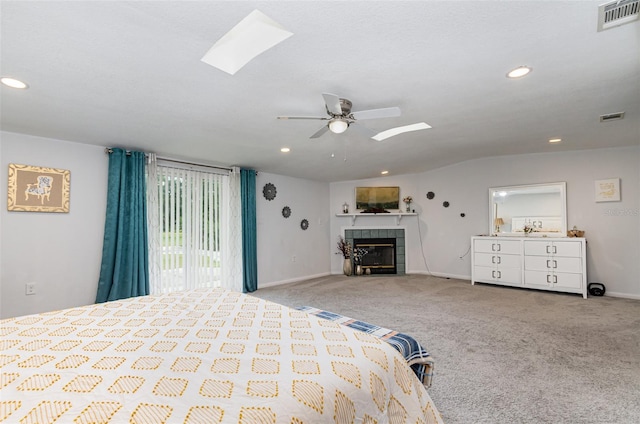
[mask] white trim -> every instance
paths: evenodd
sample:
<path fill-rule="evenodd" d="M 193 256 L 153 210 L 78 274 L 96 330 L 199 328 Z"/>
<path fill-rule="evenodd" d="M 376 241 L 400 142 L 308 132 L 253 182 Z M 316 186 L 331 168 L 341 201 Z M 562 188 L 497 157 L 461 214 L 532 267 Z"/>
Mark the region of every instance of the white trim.
<path fill-rule="evenodd" d="M 423 270 L 412 270 L 410 271 L 406 271 L 406 274 L 415 274 L 432 276 L 442 278 L 449 278 L 453 279 L 466 280 L 470 283 L 471 277 L 470 275 L 460 275 L 444 273 L 436 272 L 430 272 Z"/>
<path fill-rule="evenodd" d="M 331 272 L 322 273 L 306 276 L 298 277 L 291 279 L 272 282 L 264 283 L 258 283 L 258 289 L 276 286 L 293 283 L 327 276 L 332 275 Z M 340 274 L 335 274 L 338 275 Z"/>
<path fill-rule="evenodd" d="M 637 300 L 640 300 L 640 295 L 626 293 L 614 292 L 605 291 L 605 295 L 604 296 L 608 297 L 621 298 Z M 596 296 L 590 296 L 589 297 L 593 298 Z"/>

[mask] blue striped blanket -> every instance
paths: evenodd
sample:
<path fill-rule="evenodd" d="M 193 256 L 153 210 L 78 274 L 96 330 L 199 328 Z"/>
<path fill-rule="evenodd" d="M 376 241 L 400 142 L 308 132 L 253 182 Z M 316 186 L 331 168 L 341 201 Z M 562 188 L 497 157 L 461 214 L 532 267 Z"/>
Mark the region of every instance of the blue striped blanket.
<path fill-rule="evenodd" d="M 340 324 L 375 336 L 387 342 L 403 355 L 407 362 L 424 386 L 428 389 L 431 385 L 434 367 L 434 363 L 428 352 L 412 337 L 402 333 L 357 320 L 334 313 L 307 306 L 296 307 L 297 309 Z"/>

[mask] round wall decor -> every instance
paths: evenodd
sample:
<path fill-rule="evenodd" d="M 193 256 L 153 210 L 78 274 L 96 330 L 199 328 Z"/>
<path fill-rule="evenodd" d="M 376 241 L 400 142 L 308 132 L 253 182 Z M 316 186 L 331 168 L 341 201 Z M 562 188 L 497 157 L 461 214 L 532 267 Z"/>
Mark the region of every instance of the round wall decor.
<path fill-rule="evenodd" d="M 307 219 L 303 219 L 300 224 L 301 229 L 303 230 L 307 230 L 309 226 L 309 223 Z"/>
<path fill-rule="evenodd" d="M 267 183 L 263 188 L 263 195 L 266 199 L 270 201 L 274 199 L 276 197 L 276 193 L 277 191 L 275 185 L 271 183 Z"/>
<path fill-rule="evenodd" d="M 286 206 L 282 208 L 282 214 L 284 218 L 289 218 L 291 214 L 291 210 L 290 207 Z"/>
<path fill-rule="evenodd" d="M 450 204 L 448 201 L 444 201 L 446 202 L 443 202 L 443 207 L 447 208 L 448 206 L 449 208 Z"/>
<path fill-rule="evenodd" d="M 431 191 L 426 194 L 426 195 L 429 200 L 433 199 L 435 197 L 435 193 Z"/>
<path fill-rule="evenodd" d="M 466 215 L 465 213 L 460 213 L 460 215 L 463 219 Z"/>

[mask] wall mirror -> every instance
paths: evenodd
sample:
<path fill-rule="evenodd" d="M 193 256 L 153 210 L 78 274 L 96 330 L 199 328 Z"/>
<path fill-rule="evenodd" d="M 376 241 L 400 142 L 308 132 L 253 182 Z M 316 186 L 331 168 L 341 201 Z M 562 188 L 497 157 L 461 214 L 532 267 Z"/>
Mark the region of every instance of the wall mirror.
<path fill-rule="evenodd" d="M 489 234 L 504 236 L 525 236 L 525 225 L 532 228 L 531 237 L 565 237 L 567 233 L 566 204 L 566 182 L 557 182 L 556 183 L 536 184 L 516 186 L 495 187 L 489 189 L 490 225 Z"/>

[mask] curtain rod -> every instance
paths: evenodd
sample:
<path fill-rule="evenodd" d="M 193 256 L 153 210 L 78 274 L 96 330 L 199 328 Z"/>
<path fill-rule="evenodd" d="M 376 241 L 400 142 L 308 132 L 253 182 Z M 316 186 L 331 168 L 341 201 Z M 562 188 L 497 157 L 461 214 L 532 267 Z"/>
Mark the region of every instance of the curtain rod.
<path fill-rule="evenodd" d="M 218 169 L 228 171 L 232 171 L 232 168 L 205 164 L 191 162 L 162 157 L 157 157 L 158 160 L 162 160 L 164 161 L 186 165 L 198 166 L 202 167 Z M 113 149 L 109 148 L 105 148 L 105 153 L 109 154 L 113 153 Z M 126 155 L 130 155 L 130 151 L 126 151 Z M 145 155 L 147 158 L 148 156 L 146 153 Z"/>

